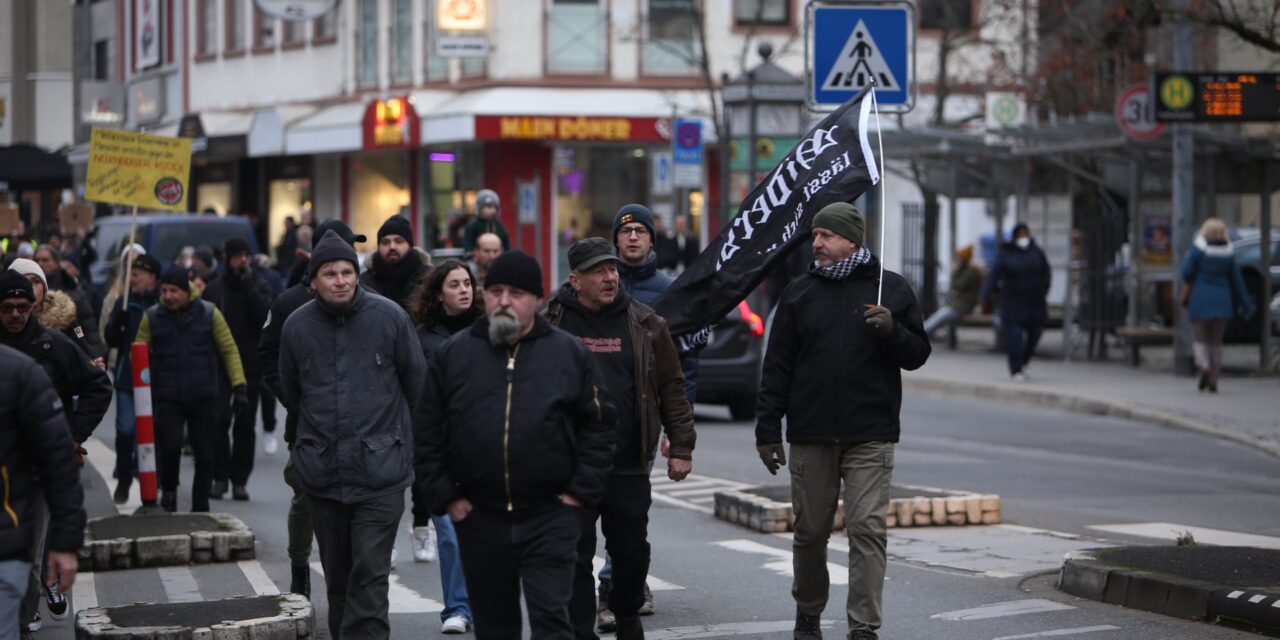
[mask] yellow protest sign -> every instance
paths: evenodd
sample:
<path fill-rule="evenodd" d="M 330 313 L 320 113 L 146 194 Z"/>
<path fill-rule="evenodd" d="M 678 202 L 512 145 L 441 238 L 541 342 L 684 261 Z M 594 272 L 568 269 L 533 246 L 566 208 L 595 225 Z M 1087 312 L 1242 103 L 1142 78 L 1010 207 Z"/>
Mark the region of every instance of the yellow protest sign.
<path fill-rule="evenodd" d="M 147 209 L 160 209 L 185 211 L 190 171 L 191 139 L 151 135 L 128 131 L 93 128 L 91 137 L 85 196 L 86 200 L 135 206 Z"/>

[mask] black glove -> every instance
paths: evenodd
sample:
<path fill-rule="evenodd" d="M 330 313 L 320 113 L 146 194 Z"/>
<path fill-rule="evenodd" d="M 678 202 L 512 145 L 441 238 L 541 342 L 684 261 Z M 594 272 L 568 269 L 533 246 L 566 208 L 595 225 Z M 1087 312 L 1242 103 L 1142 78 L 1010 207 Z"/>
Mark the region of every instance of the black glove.
<path fill-rule="evenodd" d="M 233 400 L 232 404 L 235 411 L 238 412 L 243 410 L 248 406 L 249 402 L 246 385 L 242 384 L 232 388 Z"/>
<path fill-rule="evenodd" d="M 871 326 L 878 336 L 882 338 L 889 336 L 893 329 L 894 325 L 894 321 L 891 313 L 886 307 L 875 305 L 869 305 L 864 314 L 867 324 Z"/>
<path fill-rule="evenodd" d="M 761 460 L 772 475 L 776 475 L 779 467 L 786 465 L 785 448 L 780 442 L 776 444 L 771 444 L 757 445 L 756 447 Z"/>

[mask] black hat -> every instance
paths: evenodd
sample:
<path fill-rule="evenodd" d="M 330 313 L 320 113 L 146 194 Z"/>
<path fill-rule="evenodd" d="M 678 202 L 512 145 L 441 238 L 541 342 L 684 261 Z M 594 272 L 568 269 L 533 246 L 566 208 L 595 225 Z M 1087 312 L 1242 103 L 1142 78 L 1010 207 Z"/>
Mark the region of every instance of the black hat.
<path fill-rule="evenodd" d="M 253 252 L 249 243 L 245 238 L 239 237 L 232 237 L 225 241 L 223 249 L 223 256 L 229 258 L 235 255 L 239 255 Z"/>
<path fill-rule="evenodd" d="M 313 238 L 322 238 L 330 230 L 334 231 L 343 240 L 349 245 L 353 245 L 358 242 L 362 243 L 367 241 L 367 237 L 361 234 L 359 235 L 353 233 L 349 226 L 337 219 L 330 219 L 322 222 L 317 225 L 313 234 Z"/>
<path fill-rule="evenodd" d="M 648 231 L 651 239 L 656 240 L 656 234 L 653 216 L 648 208 L 639 204 L 629 204 L 622 207 L 616 214 L 613 224 L 613 240 L 616 245 L 618 232 L 623 225 L 634 222 L 642 224 Z"/>
<path fill-rule="evenodd" d="M 22 298 L 34 303 L 35 299 L 34 289 L 30 281 L 24 276 L 13 270 L 6 270 L 0 276 L 0 299 L 18 298 Z"/>
<path fill-rule="evenodd" d="M 543 278 L 542 270 L 537 260 L 525 252 L 518 250 L 513 250 L 501 254 L 491 263 L 484 279 L 485 287 L 502 284 L 514 287 L 533 294 L 540 298 L 544 297 Z"/>
<path fill-rule="evenodd" d="M 166 284 L 177 287 L 187 292 L 190 287 L 190 271 L 186 268 L 179 266 L 173 266 L 164 273 L 161 279 L 161 284 Z"/>
<path fill-rule="evenodd" d="M 610 260 L 617 261 L 619 260 L 608 241 L 600 237 L 588 237 L 574 243 L 568 250 L 569 268 L 574 271 L 583 271 L 589 269 L 603 261 Z"/>
<path fill-rule="evenodd" d="M 74 265 L 77 269 L 81 269 L 80 256 L 79 252 L 75 251 L 63 251 L 60 256 L 60 260 L 68 262 Z"/>
<path fill-rule="evenodd" d="M 394 215 L 388 219 L 382 224 L 377 233 L 377 240 L 380 242 L 386 235 L 397 235 L 403 238 L 412 246 L 414 245 L 413 233 L 411 224 L 406 218 L 400 215 Z"/>
<path fill-rule="evenodd" d="M 132 268 L 144 270 L 158 277 L 161 276 L 162 266 L 159 260 L 149 255 L 141 255 L 134 259 L 132 263 Z"/>
<path fill-rule="evenodd" d="M 328 230 L 323 236 L 312 251 L 308 268 L 308 277 L 313 279 L 323 265 L 331 262 L 344 260 L 350 262 L 359 272 L 359 264 L 358 257 L 351 245 L 346 242 L 335 230 Z"/>
<path fill-rule="evenodd" d="M 201 245 L 194 250 L 194 257 L 199 259 L 206 265 L 212 268 L 216 265 L 216 258 L 212 247 L 205 245 Z"/>

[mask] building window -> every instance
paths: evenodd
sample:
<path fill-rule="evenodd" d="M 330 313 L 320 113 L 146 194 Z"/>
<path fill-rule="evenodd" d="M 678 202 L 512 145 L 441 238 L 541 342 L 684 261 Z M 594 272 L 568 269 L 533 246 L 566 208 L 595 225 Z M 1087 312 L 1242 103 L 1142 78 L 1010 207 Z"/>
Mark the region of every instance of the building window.
<path fill-rule="evenodd" d="M 680 75 L 692 73 L 699 67 L 699 49 L 696 39 L 697 21 L 700 17 L 698 0 L 647 0 L 648 11 L 644 21 L 645 36 L 642 62 L 644 72 L 648 74 L 673 74 Z"/>
<path fill-rule="evenodd" d="M 376 86 L 378 81 L 378 0 L 359 0 L 358 9 L 358 44 L 359 42 L 357 76 L 358 84 L 365 87 Z"/>
<path fill-rule="evenodd" d="M 197 56 L 211 56 L 216 53 L 217 41 L 217 0 L 199 0 L 197 7 Z"/>
<path fill-rule="evenodd" d="M 337 28 L 336 22 L 339 9 L 335 8 L 324 15 L 314 20 L 313 35 L 313 42 L 322 43 L 335 41 Z"/>
<path fill-rule="evenodd" d="M 973 8 L 971 0 L 921 0 L 917 5 L 920 18 L 920 28 L 925 29 L 968 29 L 973 27 Z"/>
<path fill-rule="evenodd" d="M 392 0 L 392 24 L 390 29 L 394 45 L 391 51 L 391 80 L 393 84 L 405 85 L 412 82 L 412 0 Z"/>
<path fill-rule="evenodd" d="M 225 49 L 228 52 L 239 52 L 243 50 L 245 45 L 243 26 L 242 0 L 224 0 Z"/>
<path fill-rule="evenodd" d="M 275 42 L 275 38 L 276 20 L 255 7 L 253 11 L 253 45 L 255 50 L 269 50 L 274 48 Z"/>
<path fill-rule="evenodd" d="M 93 59 L 94 79 L 102 81 L 110 79 L 110 55 L 111 49 L 109 40 L 101 40 L 94 43 L 94 48 Z"/>
<path fill-rule="evenodd" d="M 292 48 L 301 46 L 305 43 L 306 35 L 306 23 L 297 21 L 287 20 L 282 23 L 282 45 L 287 48 Z"/>
<path fill-rule="evenodd" d="M 441 82 L 448 80 L 448 60 L 437 55 L 435 48 L 438 35 L 434 27 L 435 7 L 435 0 L 427 0 L 426 7 L 426 17 L 424 23 L 424 44 L 425 64 L 424 73 L 426 82 Z"/>
<path fill-rule="evenodd" d="M 789 26 L 791 22 L 791 12 L 792 0 L 734 0 L 734 20 L 736 26 Z"/>
<path fill-rule="evenodd" d="M 606 55 L 608 18 L 600 0 L 550 0 L 546 23 L 547 42 L 545 50 L 547 71 L 551 73 L 578 74 L 605 74 L 607 59 Z"/>

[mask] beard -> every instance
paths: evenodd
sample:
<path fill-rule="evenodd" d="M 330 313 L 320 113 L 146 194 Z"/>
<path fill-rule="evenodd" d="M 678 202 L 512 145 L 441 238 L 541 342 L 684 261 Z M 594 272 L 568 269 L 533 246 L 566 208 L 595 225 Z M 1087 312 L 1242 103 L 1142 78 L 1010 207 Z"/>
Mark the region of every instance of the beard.
<path fill-rule="evenodd" d="M 509 308 L 505 307 L 497 310 L 490 318 L 489 331 L 489 340 L 493 346 L 513 346 L 518 342 L 522 328 L 517 315 Z"/>

